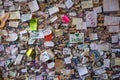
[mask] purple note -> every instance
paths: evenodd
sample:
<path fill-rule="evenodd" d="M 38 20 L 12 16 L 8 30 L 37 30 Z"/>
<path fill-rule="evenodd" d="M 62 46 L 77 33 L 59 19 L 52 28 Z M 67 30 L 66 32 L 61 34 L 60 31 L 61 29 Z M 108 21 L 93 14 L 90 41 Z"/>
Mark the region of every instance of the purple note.
<path fill-rule="evenodd" d="M 2 45 L 0 45 L 0 51 L 3 51 L 4 50 L 4 46 Z"/>

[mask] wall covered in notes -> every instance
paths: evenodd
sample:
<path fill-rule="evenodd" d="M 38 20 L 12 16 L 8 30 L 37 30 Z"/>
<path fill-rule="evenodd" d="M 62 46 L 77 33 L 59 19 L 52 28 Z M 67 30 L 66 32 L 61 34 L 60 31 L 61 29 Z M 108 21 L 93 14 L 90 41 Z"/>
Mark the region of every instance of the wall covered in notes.
<path fill-rule="evenodd" d="M 0 0 L 0 80 L 58 80 L 112 80 L 120 80 L 120 40 L 120 0 Z"/>

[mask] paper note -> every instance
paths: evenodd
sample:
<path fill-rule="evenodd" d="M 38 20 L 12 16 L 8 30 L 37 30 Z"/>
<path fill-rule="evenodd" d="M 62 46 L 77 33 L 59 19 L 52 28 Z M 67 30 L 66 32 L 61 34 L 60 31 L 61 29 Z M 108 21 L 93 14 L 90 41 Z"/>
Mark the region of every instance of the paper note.
<path fill-rule="evenodd" d="M 100 75 L 106 72 L 104 68 L 100 68 L 100 69 L 95 70 L 95 73 L 99 75 Z"/>
<path fill-rule="evenodd" d="M 74 3 L 70 0 L 67 0 L 65 3 L 65 4 L 67 8 L 71 8 L 72 7 Z"/>
<path fill-rule="evenodd" d="M 50 19 L 51 23 L 57 20 L 58 18 L 59 17 L 55 16 L 54 17 Z"/>
<path fill-rule="evenodd" d="M 119 26 L 109 26 L 109 32 L 119 32 Z"/>
<path fill-rule="evenodd" d="M 32 31 L 36 31 L 37 29 L 38 19 L 31 19 L 30 22 L 30 30 Z"/>
<path fill-rule="evenodd" d="M 18 34 L 16 33 L 12 33 L 8 34 L 9 36 L 10 37 L 5 40 L 7 41 L 16 41 L 18 38 Z"/>
<path fill-rule="evenodd" d="M 17 73 L 18 72 L 9 71 L 9 75 L 12 77 L 15 77 Z"/>
<path fill-rule="evenodd" d="M 115 58 L 115 65 L 120 65 L 120 58 Z"/>
<path fill-rule="evenodd" d="M 54 46 L 54 42 L 50 41 L 45 41 L 44 44 L 45 46 L 52 47 Z"/>
<path fill-rule="evenodd" d="M 109 43 L 105 43 L 103 44 L 99 44 L 97 45 L 98 49 L 98 50 L 105 51 L 109 51 L 110 49 L 110 44 Z"/>
<path fill-rule="evenodd" d="M 71 62 L 71 58 L 69 57 L 65 58 L 64 59 L 64 60 L 66 64 L 70 64 Z"/>
<path fill-rule="evenodd" d="M 33 44 L 35 41 L 36 40 L 31 38 L 28 40 L 28 44 Z"/>
<path fill-rule="evenodd" d="M 23 55 L 19 54 L 16 59 L 14 65 L 20 64 L 21 61 L 23 57 Z"/>
<path fill-rule="evenodd" d="M 63 54 L 66 55 L 70 55 L 71 53 L 71 49 L 69 48 L 63 48 Z"/>
<path fill-rule="evenodd" d="M 8 26 L 11 27 L 17 28 L 19 24 L 19 22 L 17 21 L 10 21 Z"/>
<path fill-rule="evenodd" d="M 69 16 L 76 16 L 77 15 L 76 12 L 71 12 L 70 11 Z"/>
<path fill-rule="evenodd" d="M 28 57 L 31 56 L 33 49 L 32 48 L 28 50 L 26 54 Z"/>
<path fill-rule="evenodd" d="M 54 33 L 56 37 L 63 35 L 63 30 L 61 29 L 56 29 Z"/>
<path fill-rule="evenodd" d="M 31 12 L 35 12 L 35 11 L 39 10 L 39 8 L 38 4 L 36 0 L 29 2 L 28 5 L 31 11 Z"/>
<path fill-rule="evenodd" d="M 92 0 L 88 0 L 90 1 L 83 1 L 82 0 L 81 5 L 83 9 L 85 8 L 89 8 L 93 7 L 93 3 Z"/>
<path fill-rule="evenodd" d="M 90 40 L 97 40 L 98 38 L 97 33 L 90 33 L 89 36 Z"/>
<path fill-rule="evenodd" d="M 30 33 L 30 37 L 33 39 L 39 39 L 44 38 L 44 35 L 42 31 L 40 32 L 32 32 Z"/>
<path fill-rule="evenodd" d="M 58 12 L 59 12 L 59 8 L 57 7 L 51 7 L 53 8 L 49 8 L 48 11 L 50 15 L 54 14 Z"/>
<path fill-rule="evenodd" d="M 26 2 L 28 0 L 14 0 L 17 2 Z"/>
<path fill-rule="evenodd" d="M 14 5 L 13 4 L 10 8 L 9 6 L 9 11 L 15 11 L 20 10 L 20 5 L 18 4 Z"/>
<path fill-rule="evenodd" d="M 13 5 L 13 1 L 7 0 L 4 1 L 4 6 L 8 6 L 6 7 L 10 6 L 9 7 Z"/>
<path fill-rule="evenodd" d="M 54 64 L 56 63 L 52 62 L 48 64 L 47 65 L 49 69 L 50 69 L 54 67 L 56 65 Z"/>
<path fill-rule="evenodd" d="M 3 51 L 4 50 L 4 46 L 2 45 L 0 45 L 0 51 Z"/>
<path fill-rule="evenodd" d="M 88 27 L 97 27 L 97 14 L 94 12 L 88 12 L 86 16 L 86 23 Z"/>
<path fill-rule="evenodd" d="M 4 67 L 5 63 L 5 61 L 0 61 L 0 68 L 1 66 Z"/>
<path fill-rule="evenodd" d="M 22 14 L 21 19 L 22 23 L 23 22 L 30 20 L 32 18 L 32 14 Z"/>
<path fill-rule="evenodd" d="M 10 12 L 10 18 L 8 19 L 20 19 L 20 12 L 18 11 L 14 12 Z"/>
<path fill-rule="evenodd" d="M 103 0 L 103 10 L 104 12 L 113 11 L 118 11 L 119 9 L 119 4 L 118 0 Z M 112 5 L 112 6 L 111 7 L 111 5 Z"/>
<path fill-rule="evenodd" d="M 119 38 L 118 35 L 112 35 L 112 43 L 117 43 Z"/>
<path fill-rule="evenodd" d="M 94 12 L 97 13 L 101 13 L 102 11 L 102 7 L 100 6 L 101 7 L 97 7 L 93 8 Z"/>
<path fill-rule="evenodd" d="M 3 2 L 4 1 L 0 0 L 0 5 L 4 4 L 3 3 Z"/>
<path fill-rule="evenodd" d="M 76 28 L 77 30 L 81 30 L 85 29 L 86 30 L 87 29 L 86 22 L 81 22 L 83 23 L 78 23 L 76 24 Z"/>
<path fill-rule="evenodd" d="M 104 19 L 104 25 L 118 25 L 120 20 L 120 17 L 115 17 L 109 16 L 105 16 Z"/>
<path fill-rule="evenodd" d="M 69 34 L 69 39 L 70 43 L 83 43 L 84 41 L 84 33 L 76 33 L 74 34 Z"/>
<path fill-rule="evenodd" d="M 110 67 L 110 59 L 104 59 L 103 63 L 104 61 L 104 67 Z"/>
<path fill-rule="evenodd" d="M 82 18 L 73 18 L 72 21 L 73 26 L 74 25 L 81 24 L 82 22 Z"/>
<path fill-rule="evenodd" d="M 43 52 L 40 56 L 40 60 L 42 60 L 44 62 L 48 61 L 50 59 L 49 55 L 47 51 Z"/>
<path fill-rule="evenodd" d="M 97 50 L 98 49 L 98 45 L 95 43 L 91 43 L 90 46 L 91 50 Z"/>
<path fill-rule="evenodd" d="M 87 66 L 80 66 L 77 68 L 80 76 L 82 76 L 88 73 L 88 71 L 86 67 Z"/>
<path fill-rule="evenodd" d="M 5 12 L 5 10 L 0 10 L 0 16 L 4 16 Z"/>
<path fill-rule="evenodd" d="M 88 45 L 86 44 L 80 44 L 79 46 L 78 44 L 78 49 L 83 49 L 88 48 Z"/>
<path fill-rule="evenodd" d="M 43 78 L 42 73 L 41 75 L 37 75 L 35 79 L 36 80 L 43 80 Z"/>

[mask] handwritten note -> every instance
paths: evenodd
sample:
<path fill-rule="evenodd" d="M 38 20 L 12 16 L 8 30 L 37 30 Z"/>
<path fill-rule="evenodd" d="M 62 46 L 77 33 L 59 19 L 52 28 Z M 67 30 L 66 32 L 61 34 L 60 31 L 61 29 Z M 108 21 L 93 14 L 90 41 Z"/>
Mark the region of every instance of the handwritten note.
<path fill-rule="evenodd" d="M 78 66 L 78 71 L 80 76 L 82 76 L 88 73 L 88 71 L 86 66 L 80 66 L 79 68 Z"/>
<path fill-rule="evenodd" d="M 40 56 L 40 60 L 42 60 L 44 62 L 48 61 L 50 59 L 49 55 L 47 51 L 43 52 Z"/>
<path fill-rule="evenodd" d="M 87 29 L 86 22 L 81 22 L 83 23 L 77 23 L 76 25 L 76 29 L 79 30 Z"/>
<path fill-rule="evenodd" d="M 88 27 L 97 27 L 97 14 L 94 12 L 88 12 L 86 16 L 86 22 Z"/>
<path fill-rule="evenodd" d="M 70 43 L 83 43 L 84 41 L 84 33 L 74 33 L 76 34 L 71 34 L 69 35 L 69 39 Z"/>
<path fill-rule="evenodd" d="M 49 8 L 48 11 L 50 15 L 54 14 L 58 12 L 59 12 L 59 8 L 57 7 L 51 7 L 53 8 Z"/>
<path fill-rule="evenodd" d="M 109 26 L 109 32 L 119 32 L 119 26 Z"/>
<path fill-rule="evenodd" d="M 14 65 L 19 64 L 20 64 L 21 61 L 23 57 L 23 55 L 19 54 L 16 59 Z"/>
<path fill-rule="evenodd" d="M 30 20 L 32 18 L 32 14 L 22 14 L 21 19 L 22 23 L 23 22 Z"/>
<path fill-rule="evenodd" d="M 66 64 L 70 64 L 71 62 L 71 58 L 69 57 L 65 58 L 64 59 L 64 60 Z"/>
<path fill-rule="evenodd" d="M 98 38 L 97 33 L 91 33 L 89 34 L 90 40 L 97 40 Z"/>
<path fill-rule="evenodd" d="M 73 17 L 72 22 L 73 25 L 82 24 L 82 18 L 74 18 Z"/>
<path fill-rule="evenodd" d="M 67 0 L 65 3 L 65 4 L 67 8 L 71 8 L 72 7 L 74 3 L 70 0 Z"/>
<path fill-rule="evenodd" d="M 93 7 L 93 1 L 91 0 L 87 1 L 83 1 L 82 0 L 81 5 L 83 9 L 85 8 L 89 8 Z"/>
<path fill-rule="evenodd" d="M 9 27 L 12 27 L 17 28 L 19 24 L 19 22 L 17 21 L 10 21 L 9 23 Z"/>
<path fill-rule="evenodd" d="M 66 55 L 71 54 L 71 49 L 67 48 L 63 48 L 63 54 Z"/>
<path fill-rule="evenodd" d="M 117 0 L 103 0 L 103 8 L 104 12 L 113 11 L 118 11 L 119 9 L 119 1 Z M 112 6 L 111 7 L 111 5 L 112 5 Z"/>
<path fill-rule="evenodd" d="M 10 18 L 8 19 L 20 19 L 20 12 L 18 11 L 14 12 L 10 12 Z"/>
<path fill-rule="evenodd" d="M 39 10 L 39 8 L 38 4 L 36 0 L 29 2 L 28 5 L 31 11 L 31 12 L 35 12 L 35 11 Z"/>
<path fill-rule="evenodd" d="M 56 63 L 52 62 L 48 64 L 47 65 L 49 69 L 50 69 L 54 67 L 56 65 L 54 64 Z"/>
<path fill-rule="evenodd" d="M 112 35 L 112 43 L 117 43 L 119 39 L 119 37 L 116 33 L 116 35 Z"/>

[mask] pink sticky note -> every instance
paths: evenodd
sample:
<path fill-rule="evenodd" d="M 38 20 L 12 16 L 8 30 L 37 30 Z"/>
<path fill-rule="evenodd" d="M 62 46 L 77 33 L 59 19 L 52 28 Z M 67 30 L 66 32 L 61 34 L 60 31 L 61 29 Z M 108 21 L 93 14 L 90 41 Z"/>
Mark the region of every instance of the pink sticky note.
<path fill-rule="evenodd" d="M 69 23 L 70 21 L 69 17 L 64 15 L 62 18 L 64 23 Z"/>

